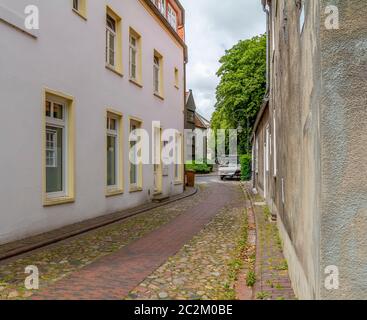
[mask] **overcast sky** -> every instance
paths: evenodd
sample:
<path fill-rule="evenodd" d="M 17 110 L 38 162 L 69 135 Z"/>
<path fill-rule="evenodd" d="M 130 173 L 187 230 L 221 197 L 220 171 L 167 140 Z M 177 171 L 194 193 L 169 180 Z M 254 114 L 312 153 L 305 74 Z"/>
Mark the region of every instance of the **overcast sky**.
<path fill-rule="evenodd" d="M 214 109 L 215 101 L 215 90 L 219 80 L 216 76 L 216 72 L 219 67 L 219 59 L 224 54 L 225 50 L 230 48 L 240 40 L 247 39 L 265 32 L 266 26 L 265 13 L 262 11 L 261 0 L 180 0 L 186 11 L 186 40 L 189 50 L 189 63 L 187 67 L 187 89 L 192 89 L 199 112 L 209 120 Z"/>

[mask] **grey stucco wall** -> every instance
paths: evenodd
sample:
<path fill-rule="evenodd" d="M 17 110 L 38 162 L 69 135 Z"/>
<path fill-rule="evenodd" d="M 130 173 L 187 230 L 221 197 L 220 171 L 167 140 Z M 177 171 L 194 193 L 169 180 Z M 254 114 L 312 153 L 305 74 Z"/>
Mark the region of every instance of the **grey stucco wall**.
<path fill-rule="evenodd" d="M 323 286 L 320 293 L 322 298 L 335 299 L 367 299 L 367 116 L 367 7 L 365 1 L 357 0 L 339 1 L 321 0 L 321 8 L 331 4 L 335 5 L 339 10 L 339 30 L 329 30 L 323 25 L 327 16 L 323 14 L 320 23 L 321 27 L 322 77 L 322 97 L 320 109 L 321 123 L 321 161 L 322 165 L 321 178 L 322 183 L 321 198 L 322 209 L 321 213 L 321 272 L 326 266 L 333 265 L 339 267 L 340 279 L 340 286 L 338 290 L 327 291 Z M 323 273 L 319 282 L 323 282 Z"/>
<path fill-rule="evenodd" d="M 280 229 L 284 244 L 285 255 L 289 262 L 289 270 L 296 293 L 299 298 L 313 299 L 317 297 L 319 278 L 319 246 L 320 242 L 319 223 L 319 185 L 320 167 L 319 134 L 319 119 L 318 115 L 320 91 L 320 78 L 319 65 L 320 59 L 319 40 L 319 7 L 316 1 L 306 2 L 306 18 L 304 28 L 300 29 L 299 18 L 300 12 L 295 1 L 284 1 L 277 1 L 277 8 L 273 8 L 272 16 L 275 21 L 275 38 L 276 48 L 272 62 L 271 105 L 271 114 L 276 120 L 276 140 L 273 145 L 278 149 L 271 156 L 277 155 L 277 171 L 272 183 L 273 210 L 277 211 Z M 275 170 L 272 164 L 272 176 Z"/>
<path fill-rule="evenodd" d="M 264 176 L 262 163 L 264 158 L 262 144 L 259 148 L 259 169 L 257 187 L 261 189 L 265 183 L 269 184 L 268 205 L 277 213 L 280 232 L 284 243 L 284 252 L 289 264 L 289 271 L 296 294 L 301 299 L 367 299 L 367 107 L 367 7 L 364 0 L 339 0 L 305 1 L 305 25 L 300 26 L 300 11 L 296 1 L 279 0 L 271 2 L 271 16 L 274 21 L 275 51 L 270 53 L 271 73 L 269 113 L 264 114 L 255 134 L 265 138 L 265 122 L 270 124 L 273 139 L 270 170 L 265 182 L 260 178 Z M 326 277 L 325 270 L 329 266 L 335 266 L 339 268 L 340 284 L 338 290 L 327 290 L 324 285 Z M 339 12 L 339 29 L 329 30 L 324 23 L 329 16 L 324 12 L 329 5 L 335 5 Z"/>

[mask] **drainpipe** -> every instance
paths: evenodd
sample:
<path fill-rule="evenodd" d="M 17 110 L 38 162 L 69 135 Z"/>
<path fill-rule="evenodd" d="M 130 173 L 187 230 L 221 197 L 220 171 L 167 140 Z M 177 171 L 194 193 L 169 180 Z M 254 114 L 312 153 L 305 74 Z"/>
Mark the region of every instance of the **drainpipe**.
<path fill-rule="evenodd" d="M 270 41 L 269 37 L 270 31 L 269 33 L 270 27 L 270 13 L 268 3 L 268 1 L 263 0 L 262 5 L 263 3 L 263 10 L 266 14 L 267 15 L 266 20 L 267 27 L 266 28 L 267 40 L 266 47 L 267 52 L 266 57 L 267 61 L 266 74 L 266 92 L 265 96 L 268 96 L 270 89 Z"/>

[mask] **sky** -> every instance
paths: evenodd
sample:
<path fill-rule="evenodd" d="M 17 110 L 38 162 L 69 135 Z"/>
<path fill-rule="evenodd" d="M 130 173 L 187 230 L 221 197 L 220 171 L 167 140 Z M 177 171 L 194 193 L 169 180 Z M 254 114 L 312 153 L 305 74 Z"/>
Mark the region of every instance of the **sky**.
<path fill-rule="evenodd" d="M 216 73 L 220 65 L 218 60 L 224 55 L 225 50 L 229 49 L 240 40 L 248 39 L 265 32 L 266 26 L 266 14 L 262 11 L 261 0 L 180 0 L 186 11 L 186 42 L 188 46 L 189 54 L 189 62 L 187 66 L 187 89 L 192 89 L 194 94 L 196 105 L 200 113 L 209 120 L 214 110 L 215 102 L 215 91 L 219 81 Z"/>

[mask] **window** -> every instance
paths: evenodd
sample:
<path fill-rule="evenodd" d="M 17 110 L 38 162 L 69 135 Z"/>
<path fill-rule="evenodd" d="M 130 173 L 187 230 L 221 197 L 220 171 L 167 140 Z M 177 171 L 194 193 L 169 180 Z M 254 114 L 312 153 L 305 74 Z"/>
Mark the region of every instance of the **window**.
<path fill-rule="evenodd" d="M 176 133 L 175 138 L 175 157 L 174 172 L 175 182 L 178 183 L 182 183 L 182 161 L 183 163 L 182 156 L 182 136 L 180 133 Z"/>
<path fill-rule="evenodd" d="M 136 80 L 137 76 L 137 56 L 138 52 L 137 45 L 137 39 L 134 35 L 130 35 L 130 78 L 134 80 Z"/>
<path fill-rule="evenodd" d="M 300 27 L 299 25 L 300 29 L 300 33 L 302 33 L 304 28 L 305 22 L 305 12 L 304 1 L 302 0 L 300 0 L 300 16 L 299 21 Z"/>
<path fill-rule="evenodd" d="M 129 50 L 129 72 L 130 80 L 134 80 L 132 81 L 140 85 L 142 79 L 141 70 L 141 39 L 140 35 L 130 28 Z"/>
<path fill-rule="evenodd" d="M 162 191 L 162 173 L 163 175 L 162 168 L 162 130 L 158 125 L 158 123 L 153 123 L 153 165 L 154 187 L 154 193 L 159 195 Z"/>
<path fill-rule="evenodd" d="M 106 27 L 107 25 L 106 32 L 106 61 L 109 66 L 114 67 L 115 67 L 115 58 L 116 50 L 115 52 L 116 44 L 116 22 L 111 16 L 107 15 L 106 22 Z"/>
<path fill-rule="evenodd" d="M 109 112 L 107 114 L 106 130 L 107 148 L 106 152 L 107 160 L 107 195 L 111 195 L 118 194 L 122 193 L 122 152 L 121 147 L 122 117 L 120 114 Z"/>
<path fill-rule="evenodd" d="M 256 137 L 255 148 L 256 155 L 255 156 L 256 161 L 255 170 L 257 174 L 259 171 L 259 144 L 258 137 Z"/>
<path fill-rule="evenodd" d="M 106 67 L 120 74 L 122 73 L 122 53 L 121 30 L 121 18 L 116 14 L 107 6 L 106 23 L 106 48 L 105 52 L 106 58 Z"/>
<path fill-rule="evenodd" d="M 159 95 L 157 96 L 163 97 L 163 59 L 161 55 L 155 51 L 154 55 L 153 66 L 153 80 L 154 94 Z"/>
<path fill-rule="evenodd" d="M 74 201 L 74 160 L 73 162 L 74 153 L 73 118 L 73 98 L 48 90 L 45 92 L 44 109 L 45 122 L 44 133 L 44 168 L 45 172 L 44 189 L 44 204 L 45 206 L 70 202 Z"/>
<path fill-rule="evenodd" d="M 86 19 L 87 14 L 86 9 L 87 6 L 86 1 L 88 0 L 73 0 L 73 11 L 81 16 L 81 17 Z"/>
<path fill-rule="evenodd" d="M 130 158 L 130 192 L 138 191 L 142 191 L 142 169 L 141 156 L 139 148 L 140 140 L 139 134 L 137 130 L 141 129 L 141 122 L 134 119 L 130 119 Z"/>
<path fill-rule="evenodd" d="M 177 30 L 177 14 L 175 10 L 174 10 L 170 4 L 168 4 L 168 8 L 167 17 L 168 21 L 172 27 L 173 27 L 176 32 Z"/>
<path fill-rule="evenodd" d="M 274 108 L 273 121 L 273 140 L 274 138 L 273 145 L 274 150 L 273 159 L 274 173 L 274 177 L 278 176 L 277 175 L 277 148 L 276 123 L 276 112 Z"/>
<path fill-rule="evenodd" d="M 179 72 L 178 68 L 175 68 L 174 71 L 174 75 L 175 87 L 178 88 L 179 88 Z"/>
<path fill-rule="evenodd" d="M 158 8 L 162 15 L 164 15 L 166 18 L 166 0 L 158 0 L 157 5 Z"/>

